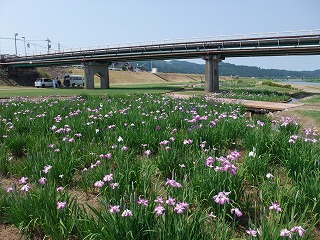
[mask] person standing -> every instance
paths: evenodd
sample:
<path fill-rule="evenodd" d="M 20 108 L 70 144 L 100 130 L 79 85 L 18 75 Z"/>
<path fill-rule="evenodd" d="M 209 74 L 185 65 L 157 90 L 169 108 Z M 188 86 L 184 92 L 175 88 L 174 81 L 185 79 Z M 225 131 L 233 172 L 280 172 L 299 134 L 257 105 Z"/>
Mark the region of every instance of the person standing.
<path fill-rule="evenodd" d="M 60 89 L 61 86 L 61 82 L 58 76 L 56 79 L 57 80 L 57 84 Z"/>
<path fill-rule="evenodd" d="M 52 77 L 53 87 L 54 88 L 58 87 L 56 86 L 57 84 L 56 80 L 53 78 Z"/>

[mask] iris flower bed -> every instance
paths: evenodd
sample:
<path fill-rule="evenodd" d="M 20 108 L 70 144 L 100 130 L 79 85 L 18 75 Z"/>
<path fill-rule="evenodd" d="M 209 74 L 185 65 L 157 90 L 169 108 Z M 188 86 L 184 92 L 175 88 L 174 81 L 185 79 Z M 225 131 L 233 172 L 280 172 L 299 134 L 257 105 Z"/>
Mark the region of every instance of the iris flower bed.
<path fill-rule="evenodd" d="M 0 108 L 0 223 L 14 225 L 30 238 L 53 239 L 270 239 L 310 239 L 319 237 L 320 187 L 320 147 L 318 134 L 310 129 L 302 130 L 298 124 L 290 118 L 273 121 L 264 116 L 249 120 L 243 108 L 237 105 L 211 101 L 204 98 L 176 99 L 161 95 L 83 96 L 67 99 L 12 99 L 2 102 Z"/>
<path fill-rule="evenodd" d="M 261 101 L 280 102 L 286 102 L 290 100 L 291 98 L 290 94 L 272 91 L 265 89 L 244 88 L 238 89 L 234 87 L 231 88 L 233 89 L 222 89 L 222 91 L 218 93 L 210 94 L 211 95 L 218 98 L 228 98 L 241 99 L 252 100 Z"/>

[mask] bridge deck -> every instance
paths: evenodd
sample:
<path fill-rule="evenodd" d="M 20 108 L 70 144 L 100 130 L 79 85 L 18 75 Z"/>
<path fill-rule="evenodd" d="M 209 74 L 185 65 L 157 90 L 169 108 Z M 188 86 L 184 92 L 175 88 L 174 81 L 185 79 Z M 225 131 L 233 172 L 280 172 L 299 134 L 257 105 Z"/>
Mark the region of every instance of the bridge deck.
<path fill-rule="evenodd" d="M 107 48 L 88 49 L 64 52 L 63 51 L 52 53 L 26 56 L 2 55 L 0 65 L 15 67 L 31 67 L 57 65 L 80 64 L 85 61 L 111 62 L 132 61 L 159 59 L 174 59 L 197 58 L 201 58 L 207 55 L 216 55 L 222 58 L 231 57 L 262 56 L 300 55 L 315 55 L 320 54 L 320 34 L 313 35 L 288 36 L 257 38 L 243 38 L 219 40 L 210 40 L 191 42 L 186 42 L 166 43 L 150 45 L 142 45 Z"/>

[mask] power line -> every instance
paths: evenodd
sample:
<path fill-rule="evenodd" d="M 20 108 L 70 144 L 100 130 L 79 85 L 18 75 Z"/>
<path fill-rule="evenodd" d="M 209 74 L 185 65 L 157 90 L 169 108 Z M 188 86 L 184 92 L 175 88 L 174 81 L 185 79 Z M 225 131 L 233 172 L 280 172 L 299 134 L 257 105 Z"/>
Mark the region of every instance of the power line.
<path fill-rule="evenodd" d="M 45 48 L 47 48 L 46 46 L 42 46 L 34 43 L 30 43 L 31 42 L 36 41 L 40 41 L 44 42 L 47 40 L 31 40 L 27 39 L 27 43 L 28 41 L 30 44 Z M 23 39 L 17 38 L 18 39 L 7 37 L 0 37 L 0 39 L 9 40 L 25 41 Z"/>
<path fill-rule="evenodd" d="M 0 39 L 14 40 L 15 38 L 4 37 L 0 37 Z"/>
<path fill-rule="evenodd" d="M 0 40 L 12 40 L 16 42 L 17 41 L 23 41 L 26 45 L 28 49 L 28 53 L 31 47 L 35 47 L 35 51 L 37 51 L 36 48 L 47 49 L 48 53 L 51 51 L 61 51 L 61 49 L 65 49 L 69 48 L 63 45 L 59 42 L 53 42 L 47 38 L 48 39 L 43 40 L 37 39 L 31 39 L 23 38 L 25 39 L 20 38 L 6 37 L 0 36 Z M 43 43 L 47 42 L 46 46 L 38 43 L 43 42 Z"/>
<path fill-rule="evenodd" d="M 47 49 L 49 54 L 50 49 L 52 51 L 60 51 L 61 47 L 61 44 L 59 43 L 52 42 L 47 38 L 46 40 L 32 39 L 20 38 L 8 37 L 4 37 L 0 36 L 0 40 L 12 40 L 16 42 L 17 41 L 24 42 L 28 43 L 26 45 L 28 49 L 28 51 L 31 47 L 35 47 L 35 51 L 37 51 L 36 48 Z M 47 46 L 41 44 L 35 43 L 37 42 L 48 42 L 47 45 Z M 52 44 L 56 45 L 58 47 L 53 48 L 52 49 Z M 3 49 L 4 48 L 0 49 L 3 50 Z"/>
<path fill-rule="evenodd" d="M 41 42 L 42 41 L 43 42 L 47 40 L 32 39 L 28 39 L 29 42 L 37 42 L 35 41 Z M 0 39 L 14 40 L 16 38 L 10 37 L 0 37 Z M 18 38 L 17 39 L 17 40 L 22 41 L 22 39 Z"/>
<path fill-rule="evenodd" d="M 28 38 L 28 41 L 36 42 L 37 41 L 47 41 L 45 40 L 35 40 L 33 39 L 29 40 Z"/>
<path fill-rule="evenodd" d="M 38 44 L 32 43 L 28 43 L 31 45 L 43 48 L 45 48 L 46 50 L 47 46 L 43 46 Z"/>

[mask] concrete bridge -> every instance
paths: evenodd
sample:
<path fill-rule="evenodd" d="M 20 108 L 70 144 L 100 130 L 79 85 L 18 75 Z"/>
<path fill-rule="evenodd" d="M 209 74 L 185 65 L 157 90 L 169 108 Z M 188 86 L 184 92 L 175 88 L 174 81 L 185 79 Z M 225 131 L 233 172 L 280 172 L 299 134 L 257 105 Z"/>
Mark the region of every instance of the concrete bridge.
<path fill-rule="evenodd" d="M 204 59 L 206 63 L 205 74 L 205 88 L 207 92 L 215 92 L 219 91 L 219 62 L 229 57 L 279 56 L 298 55 L 320 55 L 320 30 L 315 31 L 293 32 L 268 36 L 246 36 L 227 37 L 220 39 L 204 39 L 200 40 L 168 42 L 145 44 L 130 44 L 126 46 L 109 47 L 68 51 L 61 51 L 53 53 L 28 55 L 29 56 L 1 55 L 0 66 L 8 68 L 30 68 L 42 66 L 68 65 L 83 64 L 85 72 L 85 89 L 94 89 L 94 75 L 99 74 L 101 81 L 101 88 L 109 88 L 109 79 L 108 68 L 112 62 L 130 61 L 153 60 L 200 58 Z"/>

